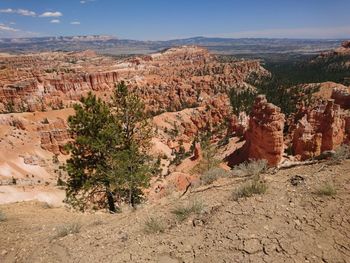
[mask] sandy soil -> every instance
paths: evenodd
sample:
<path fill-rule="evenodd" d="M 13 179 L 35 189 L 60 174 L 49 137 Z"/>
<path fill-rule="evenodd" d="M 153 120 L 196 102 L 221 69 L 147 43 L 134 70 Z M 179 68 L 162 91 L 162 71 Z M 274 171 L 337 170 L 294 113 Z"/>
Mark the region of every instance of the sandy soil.
<path fill-rule="evenodd" d="M 327 262 L 331 263 L 350 262 L 350 160 L 335 166 L 325 163 L 294 168 L 264 175 L 268 188 L 265 194 L 241 199 L 234 201 L 230 198 L 233 191 L 247 179 L 237 178 L 227 178 L 218 180 L 212 185 L 195 188 L 181 198 L 175 193 L 154 203 L 141 205 L 135 212 L 125 207 L 122 213 L 114 215 L 104 213 L 84 214 L 73 212 L 63 207 L 55 208 L 42 203 L 26 202 L 0 206 L 0 209 L 7 219 L 0 222 L 0 262 L 165 262 L 316 262 Z M 195 200 L 205 205 L 200 214 L 193 214 L 181 223 L 171 211 L 178 206 Z M 165 227 L 164 233 L 145 234 L 145 222 L 151 217 L 157 217 Z M 322 196 L 315 194 L 316 190 L 327 182 L 333 184 L 337 191 L 334 196 Z M 62 226 L 73 226 L 81 227 L 77 233 L 62 236 Z M 296 186 L 291 185 L 291 178 L 297 174 L 305 179 Z"/>

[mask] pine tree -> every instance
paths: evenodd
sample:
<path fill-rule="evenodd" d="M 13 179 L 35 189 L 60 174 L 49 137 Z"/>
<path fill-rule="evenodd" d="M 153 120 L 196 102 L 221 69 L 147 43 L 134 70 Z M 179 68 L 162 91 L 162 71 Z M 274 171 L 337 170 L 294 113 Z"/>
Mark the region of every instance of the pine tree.
<path fill-rule="evenodd" d="M 151 175 L 155 171 L 152 158 L 148 155 L 152 133 L 144 110 L 144 106 L 140 99 L 134 94 L 129 93 L 126 84 L 122 83 L 117 86 L 113 100 L 113 105 L 109 105 L 90 93 L 87 97 L 82 99 L 80 104 L 74 105 L 75 115 L 68 118 L 69 129 L 75 139 L 67 145 L 72 157 L 67 161 L 66 167 L 69 177 L 67 184 L 67 202 L 82 210 L 86 209 L 90 204 L 106 207 L 113 212 L 117 211 L 114 201 L 125 201 L 133 206 L 142 199 L 142 189 L 148 186 Z"/>
<path fill-rule="evenodd" d="M 125 194 L 128 202 L 133 206 L 142 199 L 142 188 L 149 186 L 150 176 L 157 170 L 149 153 L 149 150 L 151 145 L 152 129 L 149 123 L 148 116 L 146 115 L 144 105 L 138 96 L 129 92 L 124 82 L 121 82 L 116 88 L 114 97 L 115 115 L 119 125 L 121 128 L 121 151 L 119 152 L 118 159 L 122 160 L 119 164 L 118 172 L 123 173 L 123 191 Z"/>
<path fill-rule="evenodd" d="M 66 168 L 69 176 L 66 193 L 68 202 L 74 206 L 84 210 L 91 201 L 93 204 L 98 196 L 104 196 L 108 203 L 109 210 L 115 212 L 116 210 L 114 203 L 112 184 L 115 180 L 111 180 L 110 177 L 106 176 L 109 169 L 109 164 L 120 142 L 119 136 L 120 128 L 117 124 L 107 104 L 99 99 L 90 92 L 87 97 L 81 99 L 81 104 L 74 105 L 75 115 L 68 118 L 70 132 L 75 139 L 66 146 L 72 155 L 67 161 Z"/>

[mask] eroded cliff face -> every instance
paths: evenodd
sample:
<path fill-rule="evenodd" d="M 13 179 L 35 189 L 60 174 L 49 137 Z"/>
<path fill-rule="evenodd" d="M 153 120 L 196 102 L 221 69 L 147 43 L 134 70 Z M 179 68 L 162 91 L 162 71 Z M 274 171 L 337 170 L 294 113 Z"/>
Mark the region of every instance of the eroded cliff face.
<path fill-rule="evenodd" d="M 249 126 L 245 136 L 248 154 L 247 152 L 248 159 L 265 159 L 271 165 L 276 165 L 281 162 L 284 149 L 284 142 L 283 131 L 285 119 L 283 114 L 281 112 L 280 108 L 270 103 L 268 103 L 265 96 L 261 95 L 257 97 L 250 115 Z"/>
<path fill-rule="evenodd" d="M 67 143 L 70 138 L 66 121 L 60 118 L 58 118 L 53 121 L 45 120 L 48 123 L 43 123 L 37 127 L 40 137 L 40 144 L 42 149 L 46 150 L 55 154 L 55 155 L 64 154 L 66 153 L 64 149 L 65 144 Z"/>
<path fill-rule="evenodd" d="M 284 151 L 284 139 L 283 132 L 285 121 L 285 116 L 281 112 L 280 108 L 268 102 L 264 95 L 259 95 L 256 99 L 249 117 L 249 121 L 248 128 L 244 136 L 246 141 L 244 145 L 227 158 L 229 165 L 232 166 L 244 161 L 251 160 L 266 160 L 270 166 L 276 166 L 281 162 Z"/>
<path fill-rule="evenodd" d="M 350 109 L 350 88 L 345 86 L 343 87 L 334 88 L 332 91 L 332 95 L 331 98 L 334 99 L 335 103 L 339 105 L 340 105 L 341 108 L 346 109 Z"/>
<path fill-rule="evenodd" d="M 240 61 L 229 63 L 220 62 L 206 50 L 201 48 L 189 46 L 188 47 L 172 48 L 165 51 L 147 56 L 137 57 L 121 60 L 115 60 L 111 58 L 89 54 L 84 56 L 80 53 L 44 53 L 35 55 L 0 57 L 0 62 L 3 66 L 0 73 L 0 111 L 39 111 L 62 108 L 70 105 L 91 90 L 103 98 L 108 99 L 113 90 L 115 83 L 125 80 L 130 89 L 138 93 L 145 103 L 148 111 L 155 114 L 163 112 L 180 110 L 185 108 L 199 106 L 207 99 L 217 95 L 225 94 L 228 88 L 238 85 L 248 85 L 244 81 L 248 75 L 254 72 L 261 76 L 269 73 L 260 66 L 259 61 Z"/>
<path fill-rule="evenodd" d="M 303 160 L 320 155 L 324 151 L 334 150 L 335 149 L 348 141 L 349 131 L 347 127 L 349 117 L 348 113 L 341 109 L 339 105 L 334 103 L 334 100 L 330 99 L 326 104 L 321 104 L 314 108 L 306 110 L 304 116 L 298 123 L 294 132 L 292 145 L 294 154 L 298 157 Z"/>
<path fill-rule="evenodd" d="M 222 62 L 202 48 L 187 46 L 189 47 L 172 48 L 162 52 L 145 56 L 120 59 L 96 55 L 92 52 L 53 52 L 16 56 L 0 54 L 0 112 L 17 112 L 19 113 L 1 114 L 0 119 L 0 184 L 11 184 L 11 177 L 17 178 L 18 185 L 8 188 L 20 196 L 23 191 L 20 187 L 24 184 L 29 184 L 36 188 L 51 185 L 54 191 L 59 175 L 59 167 L 66 159 L 64 146 L 70 138 L 67 128 L 66 118 L 74 112 L 70 106 L 90 91 L 108 101 L 116 83 L 125 81 L 129 89 L 139 95 L 145 103 L 147 111 L 153 114 L 153 123 L 156 133 L 152 152 L 169 158 L 161 160 L 165 167 L 163 176 L 168 173 L 168 167 L 174 151 L 178 150 L 180 141 L 188 151 L 198 133 L 215 130 L 216 140 L 226 133 L 225 128 L 217 133 L 223 124 L 230 123 L 230 132 L 243 132 L 245 128 L 243 122 L 232 116 L 226 90 L 232 87 L 246 87 L 245 79 L 252 73 L 262 76 L 269 73 L 255 60 L 248 61 Z M 198 146 L 194 160 L 199 161 L 201 155 Z M 180 181 L 185 177 L 179 175 Z"/>

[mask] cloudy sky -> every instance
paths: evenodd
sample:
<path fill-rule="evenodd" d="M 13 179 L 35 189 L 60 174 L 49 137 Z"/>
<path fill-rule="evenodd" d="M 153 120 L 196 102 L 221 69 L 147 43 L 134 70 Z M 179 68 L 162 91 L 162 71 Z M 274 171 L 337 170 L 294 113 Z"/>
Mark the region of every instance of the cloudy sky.
<path fill-rule="evenodd" d="M 122 38 L 148 40 L 160 40 L 198 36 L 227 37 L 268 37 L 291 38 L 350 38 L 350 0 L 191 0 L 0 0 L 0 37 L 58 36 L 63 35 L 88 35 L 95 34 L 112 35 Z"/>

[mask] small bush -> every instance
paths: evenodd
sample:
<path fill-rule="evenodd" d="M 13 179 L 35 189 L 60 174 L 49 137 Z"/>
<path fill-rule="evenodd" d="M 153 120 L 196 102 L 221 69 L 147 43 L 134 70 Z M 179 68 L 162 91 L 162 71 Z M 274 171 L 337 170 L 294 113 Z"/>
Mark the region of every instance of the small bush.
<path fill-rule="evenodd" d="M 192 214 L 199 214 L 203 211 L 204 207 L 203 203 L 201 201 L 197 200 L 194 201 L 185 206 L 180 206 L 174 209 L 172 212 L 177 218 L 181 222 L 185 220 Z"/>
<path fill-rule="evenodd" d="M 230 176 L 230 173 L 221 168 L 211 168 L 211 169 L 203 173 L 200 178 L 201 182 L 201 184 L 206 185 L 212 184 L 213 182 L 222 177 L 226 177 Z"/>
<path fill-rule="evenodd" d="M 267 189 L 267 185 L 265 183 L 258 180 L 254 180 L 252 181 L 247 183 L 243 185 L 234 191 L 232 195 L 232 199 L 236 201 L 241 198 L 248 197 L 259 194 L 263 194 L 265 193 Z"/>
<path fill-rule="evenodd" d="M 50 209 L 55 207 L 53 205 L 46 202 L 43 202 L 45 203 L 41 203 L 43 204 L 41 205 L 43 209 Z"/>
<path fill-rule="evenodd" d="M 0 211 L 0 222 L 6 221 L 7 218 L 4 212 Z"/>
<path fill-rule="evenodd" d="M 262 173 L 264 173 L 268 168 L 267 161 L 265 160 L 256 160 L 258 161 L 253 161 L 246 163 L 242 163 L 234 167 L 233 170 L 236 175 L 242 177 L 251 176 L 255 177 Z"/>
<path fill-rule="evenodd" d="M 165 231 L 165 227 L 163 223 L 157 218 L 153 217 L 151 217 L 145 221 L 145 225 L 144 232 L 148 234 L 162 233 Z"/>
<path fill-rule="evenodd" d="M 89 225 L 93 226 L 97 226 L 102 225 L 105 223 L 102 219 L 98 219 L 94 221 Z"/>
<path fill-rule="evenodd" d="M 339 164 L 343 162 L 345 160 L 349 158 L 350 158 L 350 146 L 346 145 L 342 145 L 336 149 L 332 157 L 331 156 L 331 161 L 335 163 L 335 164 Z"/>
<path fill-rule="evenodd" d="M 73 222 L 75 223 L 70 223 L 63 225 L 62 225 L 57 228 L 57 232 L 55 236 L 54 235 L 54 239 L 57 238 L 61 238 L 66 236 L 70 234 L 74 234 L 79 233 L 82 226 L 79 222 Z"/>
<path fill-rule="evenodd" d="M 329 183 L 325 183 L 325 184 L 316 190 L 316 194 L 320 196 L 334 196 L 336 194 L 336 190 L 333 185 L 332 185 Z"/>
<path fill-rule="evenodd" d="M 45 117 L 41 122 L 43 124 L 49 124 L 49 122 L 48 118 Z M 44 111 L 44 110 L 43 109 L 43 111 Z"/>

